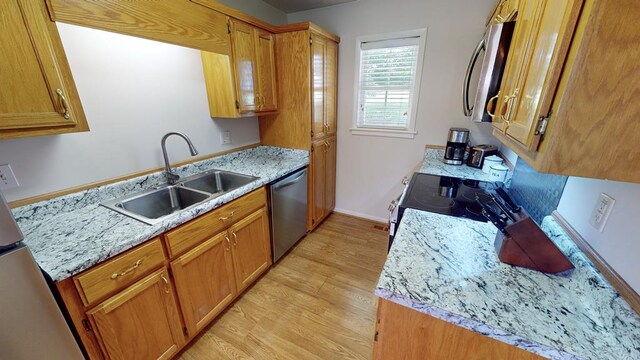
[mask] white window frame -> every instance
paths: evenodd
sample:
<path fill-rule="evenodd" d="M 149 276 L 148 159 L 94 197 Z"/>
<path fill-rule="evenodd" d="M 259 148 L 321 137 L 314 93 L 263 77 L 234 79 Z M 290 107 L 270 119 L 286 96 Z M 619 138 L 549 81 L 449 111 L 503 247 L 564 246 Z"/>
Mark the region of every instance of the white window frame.
<path fill-rule="evenodd" d="M 350 130 L 352 135 L 361 135 L 406 138 L 413 139 L 417 133 L 415 130 L 419 95 L 422 77 L 422 70 L 424 63 L 424 57 L 426 45 L 427 28 L 392 33 L 364 36 L 360 36 L 356 38 L 356 49 L 354 79 L 355 77 L 354 90 L 354 109 L 353 124 Z M 406 129 L 390 129 L 358 126 L 359 107 L 360 97 L 360 77 L 361 51 L 362 43 L 377 41 L 381 41 L 407 38 L 410 37 L 419 37 L 419 45 L 415 79 L 409 107 L 408 122 Z"/>

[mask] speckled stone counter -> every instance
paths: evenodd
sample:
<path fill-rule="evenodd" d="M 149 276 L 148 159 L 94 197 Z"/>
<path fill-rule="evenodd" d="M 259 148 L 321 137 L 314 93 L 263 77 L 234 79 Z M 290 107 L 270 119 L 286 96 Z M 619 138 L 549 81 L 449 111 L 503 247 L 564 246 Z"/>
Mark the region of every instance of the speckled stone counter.
<path fill-rule="evenodd" d="M 570 275 L 560 276 L 550 275 L 501 263 L 498 259 L 493 244 L 497 229 L 492 224 L 409 209 L 404 215 L 377 286 L 376 294 L 381 297 L 487 336 L 551 359 L 610 359 L 621 360 L 640 359 L 640 318 L 610 285 L 593 265 L 568 237 L 552 217 L 546 217 L 541 227 L 569 258 L 576 268 Z"/>
<path fill-rule="evenodd" d="M 102 202 L 138 191 L 165 184 L 166 180 L 162 171 L 157 173 L 99 187 L 38 203 L 14 209 L 14 215 L 25 236 L 25 242 L 31 250 L 38 264 L 57 282 L 76 274 L 181 224 L 263 186 L 291 172 L 308 165 L 309 161 L 308 151 L 261 146 L 186 165 L 175 169 L 180 176 L 184 177 L 213 169 L 225 170 L 258 177 L 259 179 L 237 189 L 170 217 L 155 225 L 149 225 L 98 205 Z"/>
<path fill-rule="evenodd" d="M 465 164 L 459 166 L 446 164 L 443 162 L 444 156 L 444 150 L 436 149 L 426 148 L 423 162 L 418 172 L 436 175 L 470 179 L 482 181 L 493 181 L 489 176 L 489 174 L 485 173 L 480 169 L 470 167 Z M 511 177 L 511 171 L 508 172 L 506 183 Z"/>

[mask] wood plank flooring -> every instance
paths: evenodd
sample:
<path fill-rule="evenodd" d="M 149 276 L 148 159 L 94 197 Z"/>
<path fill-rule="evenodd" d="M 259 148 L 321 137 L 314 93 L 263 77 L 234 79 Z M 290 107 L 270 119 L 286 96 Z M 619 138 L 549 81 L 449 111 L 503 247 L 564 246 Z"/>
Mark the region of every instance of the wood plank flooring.
<path fill-rule="evenodd" d="M 376 313 L 376 298 L 373 292 L 386 257 L 388 233 L 374 228 L 375 223 L 339 214 L 333 214 L 312 233 L 305 238 L 250 289 L 181 354 L 180 360 L 239 359 L 272 360 L 277 359 L 305 360 L 346 359 L 371 359 L 373 338 Z"/>

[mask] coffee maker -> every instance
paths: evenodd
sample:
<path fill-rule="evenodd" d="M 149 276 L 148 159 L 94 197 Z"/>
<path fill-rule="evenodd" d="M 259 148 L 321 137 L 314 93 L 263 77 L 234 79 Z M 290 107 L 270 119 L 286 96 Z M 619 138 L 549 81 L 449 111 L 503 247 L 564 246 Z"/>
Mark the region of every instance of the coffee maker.
<path fill-rule="evenodd" d="M 462 165 L 464 161 L 464 157 L 466 150 L 467 144 L 469 140 L 469 130 L 465 128 L 450 128 L 448 136 L 446 148 L 444 158 L 444 163 L 452 165 Z"/>

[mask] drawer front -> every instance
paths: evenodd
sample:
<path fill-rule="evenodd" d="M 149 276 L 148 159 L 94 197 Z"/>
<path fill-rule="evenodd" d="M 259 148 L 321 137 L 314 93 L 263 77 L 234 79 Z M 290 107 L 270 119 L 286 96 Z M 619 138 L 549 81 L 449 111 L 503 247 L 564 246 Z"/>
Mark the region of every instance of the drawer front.
<path fill-rule="evenodd" d="M 227 228 L 232 224 L 250 214 L 255 210 L 266 205 L 267 200 L 266 195 L 266 189 L 263 187 L 197 218 L 165 234 L 165 238 L 168 251 L 171 258 L 179 255 Z"/>
<path fill-rule="evenodd" d="M 165 257 L 161 241 L 157 238 L 134 249 L 93 268 L 84 273 L 74 277 L 74 282 L 82 300 L 85 305 L 89 305 L 109 294 L 116 292 L 131 284 L 153 270 L 161 266 L 165 262 Z"/>

